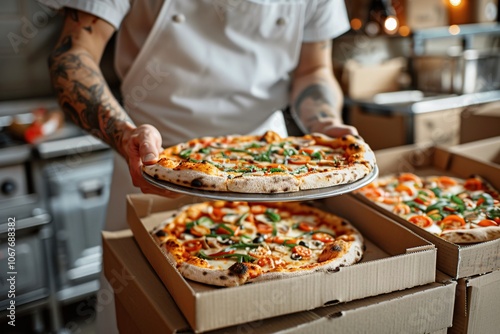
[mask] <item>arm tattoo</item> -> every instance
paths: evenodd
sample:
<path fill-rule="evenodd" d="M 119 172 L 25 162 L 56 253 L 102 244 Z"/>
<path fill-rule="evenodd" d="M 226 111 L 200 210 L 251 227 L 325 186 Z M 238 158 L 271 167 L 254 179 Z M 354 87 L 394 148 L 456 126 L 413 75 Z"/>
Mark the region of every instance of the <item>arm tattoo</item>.
<path fill-rule="evenodd" d="M 306 130 L 310 128 L 316 122 L 328 117 L 335 117 L 335 97 L 331 90 L 328 86 L 315 83 L 309 86 L 302 91 L 296 99 L 292 107 L 292 110 L 295 114 L 302 131 L 307 132 Z"/>
<path fill-rule="evenodd" d="M 69 8 L 67 8 L 66 11 L 67 14 L 73 21 L 79 23 L 77 24 L 81 24 L 78 12 L 77 10 Z M 92 26 L 90 25 L 86 26 L 83 26 L 83 29 L 90 33 L 92 33 Z M 96 21 L 95 18 L 92 22 L 93 23 L 97 22 Z"/>
<path fill-rule="evenodd" d="M 75 22 L 79 22 L 79 18 L 78 11 L 74 9 L 68 8 L 66 8 L 66 14 Z"/>
<path fill-rule="evenodd" d="M 107 85 L 105 80 L 100 71 L 98 66 L 89 54 L 85 51 L 71 52 L 72 40 L 71 36 L 66 36 L 50 56 L 49 63 L 52 82 L 55 89 L 61 106 L 66 115 L 75 123 L 85 130 L 104 141 L 124 155 L 126 154 L 120 151 L 126 123 L 132 123 L 128 116 L 115 100 Z"/>

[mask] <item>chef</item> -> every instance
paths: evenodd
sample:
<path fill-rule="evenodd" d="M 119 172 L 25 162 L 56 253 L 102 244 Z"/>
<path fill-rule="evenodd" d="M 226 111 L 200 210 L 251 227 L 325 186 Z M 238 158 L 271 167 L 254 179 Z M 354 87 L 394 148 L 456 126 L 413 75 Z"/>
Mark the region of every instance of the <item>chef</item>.
<path fill-rule="evenodd" d="M 317 131 L 333 136 L 357 133 L 356 129 L 343 123 L 340 113 L 343 99 L 332 70 L 331 40 L 349 29 L 344 0 L 60 0 L 38 0 L 48 6 L 64 10 L 65 19 L 60 38 L 49 59 L 52 81 L 62 109 L 76 123 L 111 146 L 116 152 L 107 219 L 105 230 L 126 229 L 125 195 L 138 191 L 172 197 L 177 194 L 155 188 L 141 177 L 141 165 L 154 163 L 162 148 L 200 136 L 261 133 L 270 128 L 286 137 L 287 133 L 282 109 L 289 106 L 298 126 L 305 132 Z M 100 71 L 99 62 L 108 42 L 116 31 L 115 69 L 121 81 L 120 99 L 115 98 Z M 112 333 L 110 328 L 101 328 L 101 332 Z M 104 312 L 99 312 L 98 319 L 102 318 Z"/>

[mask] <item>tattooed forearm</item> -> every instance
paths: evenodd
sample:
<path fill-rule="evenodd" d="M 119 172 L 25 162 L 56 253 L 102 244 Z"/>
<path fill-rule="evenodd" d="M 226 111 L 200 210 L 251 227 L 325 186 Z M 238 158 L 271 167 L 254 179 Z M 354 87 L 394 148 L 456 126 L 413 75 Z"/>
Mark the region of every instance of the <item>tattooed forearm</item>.
<path fill-rule="evenodd" d="M 79 15 L 77 10 L 69 8 L 66 9 L 66 13 L 71 19 L 72 20 L 80 24 L 80 20 Z M 92 33 L 92 26 L 90 25 L 86 25 L 82 27 L 85 30 L 90 33 Z M 95 20 L 93 20 L 92 23 L 95 23 Z"/>
<path fill-rule="evenodd" d="M 114 98 L 101 73 L 97 64 L 89 53 L 81 49 L 77 51 L 71 50 L 72 41 L 71 36 L 67 36 L 62 39 L 60 44 L 50 56 L 49 63 L 52 82 L 57 94 L 61 107 L 71 120 L 85 130 L 109 144 L 125 156 L 122 147 L 122 140 L 126 130 L 130 127 L 132 123 L 128 116 Z"/>
<path fill-rule="evenodd" d="M 292 106 L 292 110 L 295 114 L 301 124 L 305 129 L 301 129 L 305 132 L 313 126 L 314 124 L 322 119 L 329 117 L 338 117 L 336 112 L 337 102 L 334 94 L 329 86 L 316 83 L 310 85 L 300 92 L 295 100 L 294 104 Z"/>

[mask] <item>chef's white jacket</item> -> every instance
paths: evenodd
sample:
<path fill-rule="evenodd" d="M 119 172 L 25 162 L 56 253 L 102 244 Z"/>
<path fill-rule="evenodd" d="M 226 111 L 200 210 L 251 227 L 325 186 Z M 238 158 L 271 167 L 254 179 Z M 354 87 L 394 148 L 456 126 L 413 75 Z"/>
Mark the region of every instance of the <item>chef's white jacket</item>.
<path fill-rule="evenodd" d="M 120 79 L 124 106 L 135 124 L 152 124 L 161 132 L 164 147 L 195 137 L 213 135 L 261 133 L 267 128 L 286 135 L 283 117 L 278 111 L 288 104 L 291 73 L 297 65 L 302 43 L 332 39 L 348 30 L 349 25 L 343 0 L 37 0 L 53 8 L 69 7 L 90 13 L 107 21 L 117 29 L 115 69 Z M 126 229 L 125 195 L 139 190 L 132 185 L 127 165 L 123 159 L 117 155 L 114 160 L 114 171 L 105 230 Z M 108 333 L 116 332 L 114 321 L 112 294 L 109 285 L 103 280 L 101 290 L 108 298 L 98 300 L 100 311 L 98 315 L 99 332 Z"/>

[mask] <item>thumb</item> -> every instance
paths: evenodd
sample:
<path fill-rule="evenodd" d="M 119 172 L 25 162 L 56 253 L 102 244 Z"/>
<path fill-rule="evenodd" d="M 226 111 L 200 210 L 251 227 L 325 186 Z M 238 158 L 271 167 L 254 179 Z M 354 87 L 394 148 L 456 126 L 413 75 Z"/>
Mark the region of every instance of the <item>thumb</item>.
<path fill-rule="evenodd" d="M 157 129 L 151 126 L 144 125 L 138 128 L 138 135 L 135 139 L 138 150 L 138 156 L 142 161 L 143 164 L 153 164 L 158 160 L 158 156 L 161 149 L 161 143 L 162 141 L 161 136 Z"/>
<path fill-rule="evenodd" d="M 158 160 L 158 156 L 159 150 L 153 145 L 147 142 L 145 142 L 141 144 L 140 149 L 140 154 L 142 162 L 146 165 L 153 164 Z"/>

